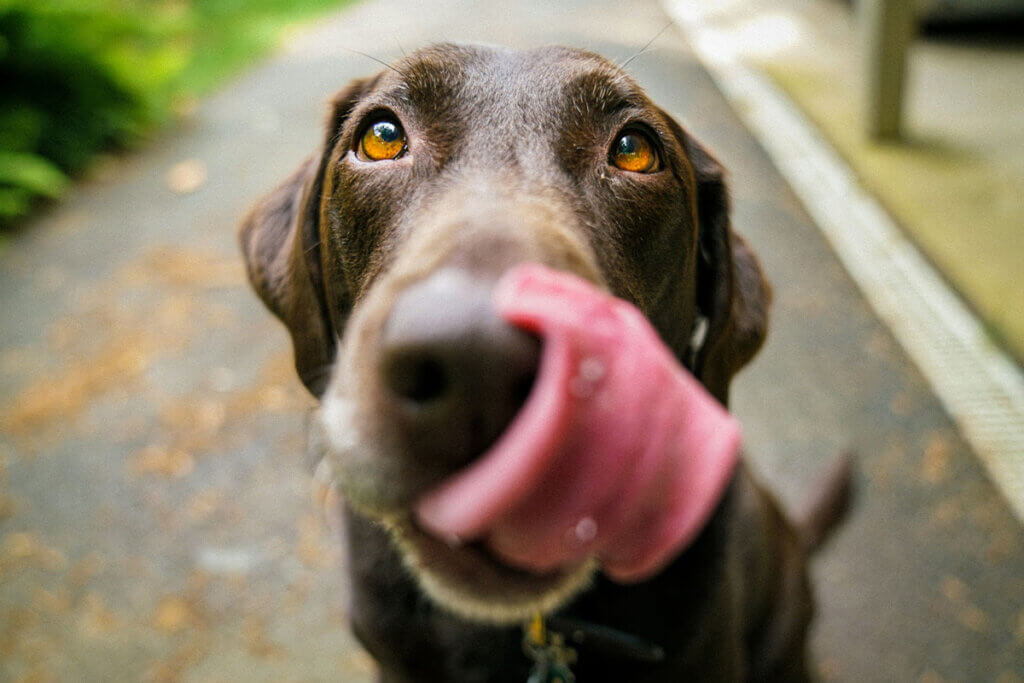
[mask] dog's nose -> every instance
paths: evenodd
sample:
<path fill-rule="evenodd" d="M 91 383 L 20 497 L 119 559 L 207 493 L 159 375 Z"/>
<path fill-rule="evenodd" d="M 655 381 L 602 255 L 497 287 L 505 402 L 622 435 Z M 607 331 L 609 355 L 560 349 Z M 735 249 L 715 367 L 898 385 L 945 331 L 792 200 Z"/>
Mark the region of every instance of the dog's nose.
<path fill-rule="evenodd" d="M 540 340 L 500 320 L 492 305 L 493 280 L 480 278 L 454 268 L 441 270 L 403 290 L 394 303 L 381 335 L 380 366 L 382 386 L 388 394 L 402 448 L 416 459 L 426 458 L 444 475 L 486 450 L 501 434 L 525 402 L 533 383 L 540 359 Z"/>

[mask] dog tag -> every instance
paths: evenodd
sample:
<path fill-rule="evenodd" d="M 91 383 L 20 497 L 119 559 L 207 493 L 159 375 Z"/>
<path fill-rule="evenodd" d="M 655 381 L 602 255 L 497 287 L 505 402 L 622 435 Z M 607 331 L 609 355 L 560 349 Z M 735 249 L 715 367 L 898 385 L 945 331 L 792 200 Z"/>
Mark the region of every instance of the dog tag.
<path fill-rule="evenodd" d="M 570 665 L 575 662 L 576 652 L 565 645 L 564 638 L 559 634 L 548 634 L 543 616 L 537 613 L 524 627 L 523 649 L 528 656 L 534 663 L 526 683 L 575 683 L 575 677 L 571 670 Z"/>
<path fill-rule="evenodd" d="M 526 683 L 575 683 L 575 677 L 567 665 L 558 664 L 557 662 L 536 662 Z"/>

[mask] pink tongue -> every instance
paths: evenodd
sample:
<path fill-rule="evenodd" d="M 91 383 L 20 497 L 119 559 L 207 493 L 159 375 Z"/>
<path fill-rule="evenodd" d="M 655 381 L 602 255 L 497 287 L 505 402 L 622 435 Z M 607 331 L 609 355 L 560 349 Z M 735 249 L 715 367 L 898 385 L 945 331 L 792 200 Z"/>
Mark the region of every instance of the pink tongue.
<path fill-rule="evenodd" d="M 511 270 L 499 283 L 494 297 L 498 311 L 507 321 L 542 337 L 544 344 L 539 372 L 529 400 L 497 443 L 485 455 L 425 495 L 414 510 L 420 526 L 440 536 L 484 541 L 492 551 L 513 566 L 540 572 L 571 566 L 596 555 L 607 575 L 622 582 L 642 580 L 657 572 L 696 536 L 717 504 L 738 461 L 740 426 L 676 360 L 641 313 L 629 303 L 609 296 L 578 277 L 530 263 Z"/>

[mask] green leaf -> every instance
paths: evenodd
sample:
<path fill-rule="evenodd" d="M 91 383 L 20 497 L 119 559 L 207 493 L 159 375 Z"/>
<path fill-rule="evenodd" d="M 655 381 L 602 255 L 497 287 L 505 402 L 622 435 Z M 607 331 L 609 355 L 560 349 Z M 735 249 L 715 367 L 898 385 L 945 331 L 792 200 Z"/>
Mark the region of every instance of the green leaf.
<path fill-rule="evenodd" d="M 57 199 L 63 192 L 67 184 L 67 178 L 56 166 L 44 159 L 35 155 L 12 153 L 0 151 L 0 184 L 23 189 L 34 195 Z M 13 206 L 18 203 L 10 196 L 8 200 Z"/>

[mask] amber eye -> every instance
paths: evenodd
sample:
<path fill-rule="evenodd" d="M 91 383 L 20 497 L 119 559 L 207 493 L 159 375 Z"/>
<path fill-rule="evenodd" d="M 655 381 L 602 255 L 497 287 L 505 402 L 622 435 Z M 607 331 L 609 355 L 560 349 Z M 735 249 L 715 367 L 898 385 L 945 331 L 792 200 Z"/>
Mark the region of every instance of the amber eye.
<path fill-rule="evenodd" d="M 639 173 L 645 173 L 652 172 L 658 169 L 658 156 L 652 143 L 646 135 L 635 131 L 622 134 L 614 143 L 610 152 L 610 163 L 622 170 Z"/>
<path fill-rule="evenodd" d="M 365 158 L 375 161 L 394 159 L 401 155 L 406 148 L 406 136 L 400 125 L 395 121 L 388 119 L 382 119 L 370 125 L 363 134 L 360 144 L 360 152 Z"/>

